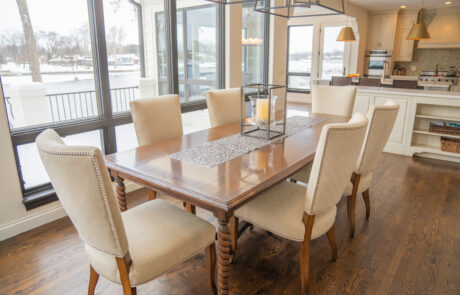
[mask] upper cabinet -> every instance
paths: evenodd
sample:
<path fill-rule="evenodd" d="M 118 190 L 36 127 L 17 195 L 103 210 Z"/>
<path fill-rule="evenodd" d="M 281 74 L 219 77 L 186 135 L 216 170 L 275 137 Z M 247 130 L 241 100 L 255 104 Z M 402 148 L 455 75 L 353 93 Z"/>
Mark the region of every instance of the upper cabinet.
<path fill-rule="evenodd" d="M 409 33 L 416 21 L 417 16 L 417 12 L 413 11 L 414 12 L 406 12 L 400 13 L 398 18 L 394 44 L 393 55 L 393 61 L 409 62 L 412 61 L 414 44 L 414 40 L 406 40 Z"/>
<path fill-rule="evenodd" d="M 368 49 L 373 50 L 393 50 L 395 38 L 395 34 L 398 16 L 397 12 L 393 11 L 391 12 L 371 12 L 369 19 L 368 47 Z"/>

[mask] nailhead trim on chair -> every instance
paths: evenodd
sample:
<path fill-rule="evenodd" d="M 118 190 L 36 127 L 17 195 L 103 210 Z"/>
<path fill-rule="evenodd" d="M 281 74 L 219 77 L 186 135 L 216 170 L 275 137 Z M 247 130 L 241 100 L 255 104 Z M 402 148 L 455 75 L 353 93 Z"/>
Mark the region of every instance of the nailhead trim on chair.
<path fill-rule="evenodd" d="M 98 250 L 117 257 L 122 258 L 124 257 L 119 240 L 115 227 L 113 223 L 113 219 L 108 205 L 108 201 L 102 178 L 97 160 L 94 153 L 86 152 L 55 152 L 45 151 L 40 149 L 40 151 L 46 153 L 59 156 L 87 156 L 91 157 L 93 162 L 96 173 L 98 177 L 99 189 L 100 187 L 103 198 L 104 204 L 114 240 L 118 251 L 118 253 L 112 253 L 106 250 L 99 249 L 98 247 L 95 247 L 89 243 L 87 244 Z"/>

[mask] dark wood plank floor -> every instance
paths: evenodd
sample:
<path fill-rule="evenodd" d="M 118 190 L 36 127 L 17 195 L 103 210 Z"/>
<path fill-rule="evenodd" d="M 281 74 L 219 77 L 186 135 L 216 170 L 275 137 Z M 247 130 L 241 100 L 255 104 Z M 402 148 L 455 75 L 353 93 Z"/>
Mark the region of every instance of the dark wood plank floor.
<path fill-rule="evenodd" d="M 411 158 L 385 154 L 376 172 L 371 188 L 371 219 L 365 222 L 364 204 L 360 198 L 357 204 L 357 232 L 354 241 L 348 239 L 345 198 L 339 205 L 336 229 L 339 256 L 337 263 L 330 263 L 330 250 L 326 237 L 312 241 L 311 277 L 311 294 L 460 294 L 460 165 L 439 161 Z M 64 218 L 0 243 L 0 294 L 86 294 L 89 272 L 83 246 L 69 220 Z M 231 271 L 232 294 L 300 294 L 300 282 L 298 260 L 298 244 L 268 234 L 264 230 L 254 229 L 243 234 L 239 242 L 239 252 Z M 154 281 L 139 288 L 139 294 L 211 294 L 208 286 L 203 252 Z M 121 287 L 101 278 L 96 290 L 98 294 L 122 294 Z M 147 197 L 146 190 L 129 195 L 129 205 L 134 206 L 145 201 Z M 202 210 L 198 210 L 198 215 L 215 223 L 214 217 Z M 173 200 L 162 194 L 161 198 Z"/>

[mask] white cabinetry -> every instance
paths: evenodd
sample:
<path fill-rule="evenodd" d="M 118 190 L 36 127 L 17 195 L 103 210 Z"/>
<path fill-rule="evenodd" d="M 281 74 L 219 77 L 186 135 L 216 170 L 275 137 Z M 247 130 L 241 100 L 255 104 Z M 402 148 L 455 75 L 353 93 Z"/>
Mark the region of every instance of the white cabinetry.
<path fill-rule="evenodd" d="M 372 98 L 372 96 L 368 95 L 359 95 L 359 93 L 356 97 L 354 106 L 353 113 L 357 112 L 361 113 L 365 115 L 367 114 L 370 107 L 373 103 L 371 100 Z"/>
<path fill-rule="evenodd" d="M 368 49 L 377 50 L 393 50 L 394 45 L 395 35 L 397 20 L 397 12 L 392 11 L 390 12 L 374 12 L 370 14 L 368 38 Z"/>
<path fill-rule="evenodd" d="M 406 120 L 407 114 L 408 98 L 403 98 L 385 97 L 379 96 L 375 98 L 375 105 L 379 106 L 384 105 L 387 101 L 392 100 L 399 104 L 400 106 L 399 112 L 397 117 L 391 134 L 388 141 L 395 143 L 403 143 L 405 127 Z"/>
<path fill-rule="evenodd" d="M 395 40 L 393 52 L 393 61 L 397 61 L 408 62 L 412 61 L 414 44 L 414 40 L 407 40 L 407 37 L 413 25 L 416 21 L 417 13 L 415 12 L 407 12 L 398 16 L 398 20 L 397 25 L 395 36 Z"/>

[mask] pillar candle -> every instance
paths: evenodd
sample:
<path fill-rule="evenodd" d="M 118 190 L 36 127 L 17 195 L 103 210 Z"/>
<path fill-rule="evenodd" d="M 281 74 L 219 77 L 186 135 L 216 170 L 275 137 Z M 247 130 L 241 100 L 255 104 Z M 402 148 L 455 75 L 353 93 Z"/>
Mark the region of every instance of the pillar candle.
<path fill-rule="evenodd" d="M 258 121 L 268 121 L 269 102 L 269 100 L 267 99 L 257 99 L 256 110 L 257 108 L 257 116 L 256 116 Z"/>

